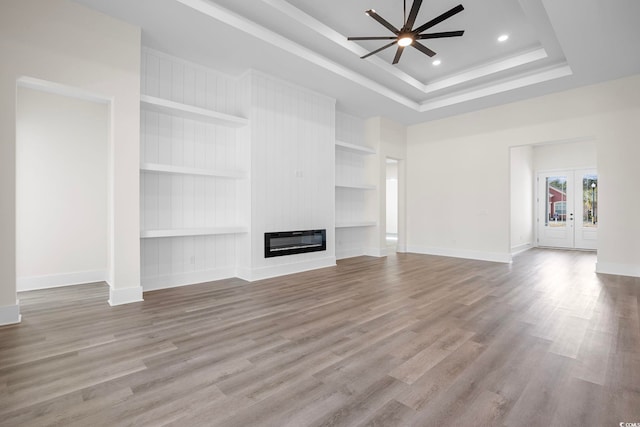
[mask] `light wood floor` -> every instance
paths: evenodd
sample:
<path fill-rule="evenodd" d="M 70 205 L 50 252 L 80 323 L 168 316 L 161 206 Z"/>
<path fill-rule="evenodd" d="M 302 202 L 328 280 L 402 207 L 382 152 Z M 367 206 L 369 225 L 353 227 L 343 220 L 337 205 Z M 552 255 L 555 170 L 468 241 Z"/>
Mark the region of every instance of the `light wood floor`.
<path fill-rule="evenodd" d="M 512 265 L 407 254 L 382 259 L 358 258 L 342 261 L 337 267 L 248 284 L 239 279 L 146 293 L 144 303 L 109 308 L 105 284 L 21 293 L 23 324 L 0 328 L 0 425 L 120 426 L 125 425 L 319 426 L 323 425 L 434 426 L 618 426 L 622 422 L 640 422 L 640 279 L 594 274 L 594 253 L 532 250 L 516 257 Z"/>

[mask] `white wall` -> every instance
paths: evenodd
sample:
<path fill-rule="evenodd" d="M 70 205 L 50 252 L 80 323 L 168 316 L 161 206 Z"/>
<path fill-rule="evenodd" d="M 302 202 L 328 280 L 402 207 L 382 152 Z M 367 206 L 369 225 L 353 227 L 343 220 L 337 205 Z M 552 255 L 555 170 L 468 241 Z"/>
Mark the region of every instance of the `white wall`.
<path fill-rule="evenodd" d="M 108 144 L 109 126 L 108 105 L 25 88 L 18 88 L 17 115 L 17 263 L 18 291 L 104 280 L 108 280 Z"/>
<path fill-rule="evenodd" d="M 16 185 L 15 181 L 16 129 L 16 83 L 19 78 L 26 76 L 52 82 L 93 94 L 110 102 L 110 148 L 112 156 L 110 195 L 112 199 L 112 262 L 110 303 L 115 304 L 141 299 L 139 229 L 139 159 L 140 29 L 98 13 L 66 0 L 5 0 L 0 15 L 0 55 L 2 62 L 0 69 L 0 201 L 0 306 L 0 323 L 19 321 L 16 297 Z"/>
<path fill-rule="evenodd" d="M 511 252 L 514 253 L 525 250 L 533 245 L 534 233 L 533 229 L 534 225 L 534 183 L 533 148 L 530 146 L 512 147 L 510 151 L 510 180 L 511 212 L 510 216 Z"/>
<path fill-rule="evenodd" d="M 640 276 L 640 225 L 636 219 L 640 208 L 640 198 L 632 196 L 637 193 L 637 160 L 640 155 L 640 76 L 636 76 L 541 97 L 410 127 L 408 131 L 408 201 L 407 205 L 409 246 L 414 251 L 493 260 L 506 262 L 510 260 L 509 211 L 509 150 L 511 146 L 563 141 L 595 140 L 601 196 L 598 236 L 598 271 Z"/>
<path fill-rule="evenodd" d="M 546 171 L 566 169 L 586 169 L 595 168 L 597 163 L 596 148 L 596 144 L 594 140 L 538 145 L 533 147 L 533 166 L 535 171 Z"/>
<path fill-rule="evenodd" d="M 421 132 L 424 126 L 409 127 L 407 179 L 408 184 L 407 225 L 408 251 L 412 252 L 493 260 L 506 261 L 510 258 L 509 225 L 509 154 L 507 146 L 492 138 L 483 138 L 479 135 L 441 141 L 431 137 L 428 131 Z"/>
<path fill-rule="evenodd" d="M 251 149 L 251 201 L 250 266 L 245 261 L 240 270 L 240 278 L 253 280 L 317 268 L 335 265 L 335 243 L 334 239 L 335 211 L 335 100 L 256 72 L 249 72 L 243 83 L 250 86 L 248 90 Z M 308 229 L 327 229 L 327 251 L 270 258 L 264 258 L 264 232 L 303 230 Z"/>

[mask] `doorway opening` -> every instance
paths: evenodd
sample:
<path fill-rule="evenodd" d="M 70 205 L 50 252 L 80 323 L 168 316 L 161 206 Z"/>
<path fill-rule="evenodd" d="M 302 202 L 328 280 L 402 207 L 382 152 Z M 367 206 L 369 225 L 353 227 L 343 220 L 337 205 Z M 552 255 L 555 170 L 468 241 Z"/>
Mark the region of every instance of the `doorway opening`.
<path fill-rule="evenodd" d="M 387 251 L 393 253 L 397 251 L 398 239 L 398 214 L 399 210 L 398 173 L 399 161 L 391 158 L 386 158 L 386 215 L 385 238 L 387 249 Z"/>
<path fill-rule="evenodd" d="M 591 137 L 581 137 L 568 140 L 549 141 L 510 147 L 510 232 L 511 254 L 515 255 L 534 247 L 597 250 L 597 235 L 599 208 L 596 140 Z"/>
<path fill-rule="evenodd" d="M 111 192 L 110 101 L 83 92 L 78 89 L 29 78 L 21 78 L 17 86 L 16 134 L 16 281 L 18 292 L 72 285 L 109 281 L 112 260 L 111 249 L 111 231 L 112 211 Z"/>
<path fill-rule="evenodd" d="M 583 169 L 581 170 L 564 170 L 538 173 L 537 182 L 537 240 L 538 246 L 558 248 L 597 250 L 598 206 L 598 178 L 597 171 L 593 169 Z"/>

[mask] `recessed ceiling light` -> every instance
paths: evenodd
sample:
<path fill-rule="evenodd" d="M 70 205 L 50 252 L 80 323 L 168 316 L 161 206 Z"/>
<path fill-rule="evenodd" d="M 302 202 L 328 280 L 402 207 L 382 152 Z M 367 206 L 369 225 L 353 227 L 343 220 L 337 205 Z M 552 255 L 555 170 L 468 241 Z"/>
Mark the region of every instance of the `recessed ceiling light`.
<path fill-rule="evenodd" d="M 438 60 L 434 60 L 432 63 L 432 65 L 437 66 L 439 66 L 441 64 L 441 60 L 437 59 Z"/>
<path fill-rule="evenodd" d="M 504 42 L 508 40 L 509 39 L 509 35 L 507 34 L 503 34 L 499 36 L 497 40 L 499 41 L 497 42 Z"/>

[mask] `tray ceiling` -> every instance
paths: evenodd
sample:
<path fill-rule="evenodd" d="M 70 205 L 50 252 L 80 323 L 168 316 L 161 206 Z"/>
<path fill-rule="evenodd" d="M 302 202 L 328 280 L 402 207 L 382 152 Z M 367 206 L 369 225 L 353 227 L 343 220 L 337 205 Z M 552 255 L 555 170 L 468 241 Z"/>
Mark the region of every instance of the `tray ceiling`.
<path fill-rule="evenodd" d="M 635 52 L 640 40 L 640 28 L 634 20 L 640 16 L 640 2 L 629 0 L 606 2 L 595 0 L 493 0 L 475 1 L 453 0 L 424 0 L 416 24 L 421 24 L 462 3 L 466 10 L 430 29 L 436 31 L 466 30 L 464 36 L 422 41 L 438 54 L 432 59 L 414 49 L 406 49 L 399 64 L 391 65 L 395 51 L 393 47 L 364 60 L 359 57 L 385 44 L 377 41 L 347 42 L 347 36 L 387 36 L 393 34 L 363 12 L 371 8 L 398 28 L 403 22 L 403 0 L 356 0 L 352 1 L 272 0 L 239 1 L 233 0 L 75 0 L 80 3 L 141 27 L 144 45 L 235 75 L 250 69 L 256 69 L 336 98 L 339 109 L 363 117 L 383 115 L 404 123 L 416 123 L 640 72 L 640 56 Z M 508 41 L 498 42 L 498 36 L 509 35 Z"/>

